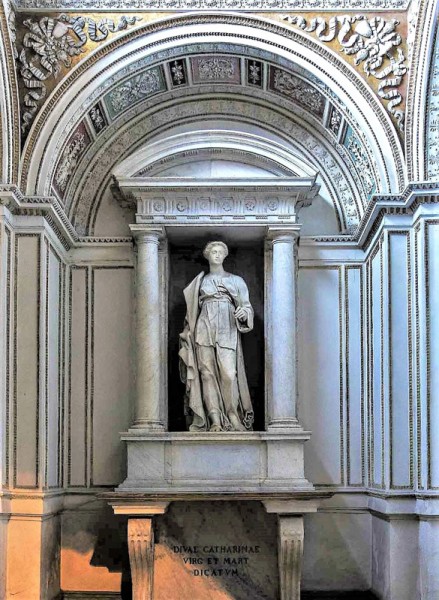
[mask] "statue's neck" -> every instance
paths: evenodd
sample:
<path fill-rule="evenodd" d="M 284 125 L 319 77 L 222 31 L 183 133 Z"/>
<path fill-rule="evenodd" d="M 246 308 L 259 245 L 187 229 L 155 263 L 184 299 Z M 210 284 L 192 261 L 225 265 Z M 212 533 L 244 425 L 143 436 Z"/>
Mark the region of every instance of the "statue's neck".
<path fill-rule="evenodd" d="M 211 265 L 210 268 L 210 274 L 220 276 L 224 275 L 225 272 L 223 266 L 221 265 Z"/>

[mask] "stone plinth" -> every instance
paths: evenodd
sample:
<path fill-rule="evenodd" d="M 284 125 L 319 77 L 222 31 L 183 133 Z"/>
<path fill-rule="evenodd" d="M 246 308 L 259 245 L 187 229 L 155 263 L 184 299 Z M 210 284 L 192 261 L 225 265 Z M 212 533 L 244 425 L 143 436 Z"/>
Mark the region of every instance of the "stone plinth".
<path fill-rule="evenodd" d="M 309 433 L 297 428 L 296 432 L 291 431 L 279 433 L 264 432 L 190 433 L 181 432 L 145 433 L 126 433 L 121 437 L 127 442 L 128 458 L 128 478 L 116 489 L 122 491 L 134 491 L 163 492 L 167 490 L 175 492 L 195 491 L 206 492 L 212 490 L 232 492 L 241 491 L 284 492 L 299 491 L 310 491 L 315 488 L 305 479 L 303 468 L 303 444 L 309 437 Z"/>

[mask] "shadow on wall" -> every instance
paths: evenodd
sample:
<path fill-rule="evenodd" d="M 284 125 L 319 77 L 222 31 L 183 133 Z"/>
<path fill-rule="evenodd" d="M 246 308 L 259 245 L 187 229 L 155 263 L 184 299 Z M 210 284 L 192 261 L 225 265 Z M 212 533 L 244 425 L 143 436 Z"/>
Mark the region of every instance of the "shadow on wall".
<path fill-rule="evenodd" d="M 127 542 L 127 520 L 123 517 L 116 517 L 110 507 L 97 500 L 93 499 L 72 510 L 65 511 L 62 516 L 61 567 L 61 589 L 65 592 L 122 592 L 122 598 L 131 599 L 131 581 Z"/>

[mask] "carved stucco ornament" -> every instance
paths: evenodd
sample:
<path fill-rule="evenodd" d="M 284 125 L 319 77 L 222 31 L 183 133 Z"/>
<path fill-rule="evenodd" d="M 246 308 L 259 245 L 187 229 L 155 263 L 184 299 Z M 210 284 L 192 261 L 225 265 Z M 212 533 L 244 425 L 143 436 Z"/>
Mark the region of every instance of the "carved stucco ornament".
<path fill-rule="evenodd" d="M 18 53 L 18 59 L 21 77 L 27 90 L 23 98 L 24 106 L 22 117 L 22 128 L 23 134 L 29 129 L 33 119 L 47 95 L 46 82 L 51 78 L 56 79 L 60 73 L 62 67 L 68 68 L 72 66 L 72 58 L 81 54 L 87 41 L 98 43 L 106 39 L 110 33 L 120 32 L 141 19 L 135 16 L 121 16 L 117 22 L 108 18 L 103 18 L 97 22 L 88 17 L 76 16 L 70 16 L 63 14 L 58 17 L 43 17 L 37 20 L 29 18 L 22 23 L 28 30 L 24 36 L 21 48 Z"/>
<path fill-rule="evenodd" d="M 365 74 L 379 80 L 378 93 L 382 99 L 388 101 L 387 110 L 395 119 L 401 132 L 404 130 L 404 112 L 396 108 L 402 103 L 403 99 L 399 88 L 408 69 L 405 56 L 401 48 L 402 38 L 396 30 L 399 21 L 395 19 L 387 21 L 381 17 L 368 18 L 364 15 L 347 15 L 330 17 L 329 22 L 319 16 L 308 21 L 303 16 L 291 16 L 285 15 L 281 18 L 290 24 L 298 26 L 306 32 L 315 33 L 319 40 L 323 42 L 331 42 L 337 37 L 341 51 L 348 55 L 356 55 L 354 60 L 356 67 L 362 62 Z"/>

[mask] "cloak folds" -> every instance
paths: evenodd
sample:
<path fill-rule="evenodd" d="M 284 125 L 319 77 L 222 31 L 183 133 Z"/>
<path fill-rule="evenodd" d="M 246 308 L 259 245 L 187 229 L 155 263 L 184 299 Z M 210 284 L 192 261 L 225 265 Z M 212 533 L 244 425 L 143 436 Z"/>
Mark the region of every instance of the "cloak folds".
<path fill-rule="evenodd" d="M 201 284 L 205 273 L 201 272 L 184 290 L 184 295 L 187 309 L 183 331 L 180 335 L 180 348 L 179 352 L 180 362 L 180 377 L 185 386 L 185 413 L 190 423 L 189 431 L 206 431 L 210 428 L 203 400 L 201 380 L 197 359 L 195 340 L 195 330 L 200 311 L 199 300 Z M 239 418 L 246 428 L 251 431 L 254 415 L 247 383 L 240 334 L 238 338 L 236 353 L 236 367 L 239 398 L 237 407 Z M 250 331 L 252 327 L 252 322 L 245 326 L 236 319 L 236 324 L 238 331 Z M 228 422 L 227 415 L 223 415 L 224 421 Z M 236 306 L 240 306 L 240 301 L 238 297 Z"/>

